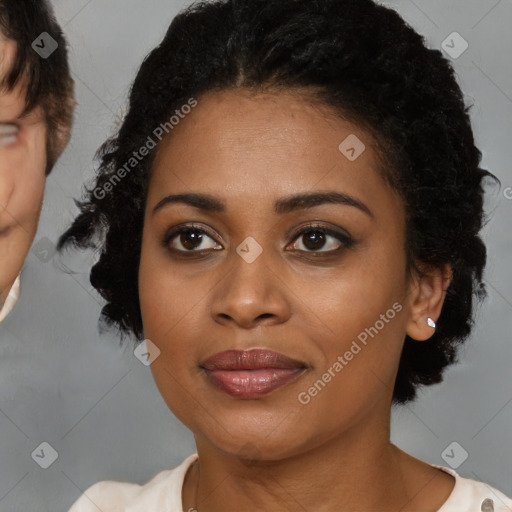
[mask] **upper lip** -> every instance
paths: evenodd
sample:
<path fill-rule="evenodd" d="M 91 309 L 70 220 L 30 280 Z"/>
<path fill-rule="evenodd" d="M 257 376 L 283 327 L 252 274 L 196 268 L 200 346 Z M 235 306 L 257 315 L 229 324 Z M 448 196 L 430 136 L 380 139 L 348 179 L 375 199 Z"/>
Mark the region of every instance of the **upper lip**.
<path fill-rule="evenodd" d="M 209 357 L 199 365 L 206 370 L 249 370 L 266 368 L 279 369 L 289 369 L 306 368 L 306 364 L 277 352 L 267 349 L 237 350 L 233 349 L 217 353 Z"/>

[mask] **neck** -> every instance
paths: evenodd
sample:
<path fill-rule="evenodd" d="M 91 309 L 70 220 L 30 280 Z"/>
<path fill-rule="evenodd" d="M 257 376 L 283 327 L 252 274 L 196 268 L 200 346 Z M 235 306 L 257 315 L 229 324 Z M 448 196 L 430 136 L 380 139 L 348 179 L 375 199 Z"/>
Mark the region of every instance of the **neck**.
<path fill-rule="evenodd" d="M 318 512 L 345 512 L 359 510 L 386 512 L 406 512 L 419 510 L 418 505 L 431 504 L 421 510 L 435 511 L 445 502 L 453 487 L 452 477 L 448 476 L 431 496 L 419 495 L 421 488 L 428 488 L 428 483 L 438 478 L 437 483 L 443 479 L 440 471 L 407 455 L 389 442 L 389 416 L 386 424 L 357 425 L 350 430 L 308 451 L 280 460 L 241 461 L 239 457 L 222 452 L 206 440 L 196 436 L 197 451 L 199 458 L 186 475 L 182 493 L 183 510 L 207 510 L 211 512 L 230 510 L 254 510 L 295 511 L 314 510 Z M 375 440 L 374 432 L 379 432 L 379 437 Z"/>

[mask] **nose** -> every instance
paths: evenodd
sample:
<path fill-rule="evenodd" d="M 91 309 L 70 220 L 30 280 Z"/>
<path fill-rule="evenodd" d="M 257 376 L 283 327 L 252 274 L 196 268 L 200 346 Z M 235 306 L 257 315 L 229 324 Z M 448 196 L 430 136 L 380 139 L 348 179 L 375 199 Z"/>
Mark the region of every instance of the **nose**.
<path fill-rule="evenodd" d="M 266 249 L 253 261 L 244 258 L 234 251 L 226 262 L 226 267 L 230 269 L 215 289 L 212 302 L 211 313 L 214 320 L 218 323 L 227 325 L 231 322 L 242 328 L 248 329 L 253 328 L 261 324 L 268 325 L 278 324 L 284 322 L 289 318 L 291 309 L 289 289 L 283 277 L 279 275 L 278 263 L 271 257 L 270 249 Z"/>

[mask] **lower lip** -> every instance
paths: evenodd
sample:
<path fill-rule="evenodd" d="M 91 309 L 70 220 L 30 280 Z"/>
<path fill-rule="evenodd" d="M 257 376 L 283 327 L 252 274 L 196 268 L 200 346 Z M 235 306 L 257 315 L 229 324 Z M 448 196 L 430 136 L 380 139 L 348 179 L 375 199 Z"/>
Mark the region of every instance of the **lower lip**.
<path fill-rule="evenodd" d="M 245 370 L 204 370 L 212 384 L 217 388 L 234 397 L 244 399 L 251 399 L 260 397 L 269 393 L 295 379 L 299 374 L 303 373 L 304 368 L 290 369 L 275 369 L 263 368 L 265 369 Z"/>

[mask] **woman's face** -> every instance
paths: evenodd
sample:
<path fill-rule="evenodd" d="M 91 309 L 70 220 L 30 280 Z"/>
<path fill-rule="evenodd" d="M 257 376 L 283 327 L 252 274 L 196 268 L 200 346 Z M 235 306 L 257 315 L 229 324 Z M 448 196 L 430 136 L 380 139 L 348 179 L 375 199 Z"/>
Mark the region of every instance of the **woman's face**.
<path fill-rule="evenodd" d="M 11 91 L 0 90 L 0 255 L 1 259 L 0 276 L 0 308 L 21 268 L 31 245 L 36 232 L 44 194 L 46 161 L 46 126 L 42 109 L 38 107 L 22 118 L 25 107 L 25 91 L 20 83 Z M 14 58 L 16 47 L 14 43 L 2 39 L 0 34 L 0 77 L 5 76 Z"/>
<path fill-rule="evenodd" d="M 245 91 L 207 93 L 161 144 L 154 164 L 146 206 L 139 279 L 140 302 L 145 335 L 161 352 L 151 365 L 156 384 L 169 407 L 195 434 L 225 453 L 240 454 L 252 447 L 252 456 L 278 460 L 307 450 L 364 423 L 385 429 L 403 340 L 410 322 L 411 283 L 406 276 L 404 211 L 402 201 L 378 174 L 376 152 L 369 134 L 322 107 L 314 107 L 296 93 L 252 94 Z M 202 365 L 211 355 L 228 350 L 256 349 L 270 349 L 300 363 L 295 370 L 269 362 L 274 369 L 240 371 L 240 367 L 206 372 Z M 163 198 L 179 194 L 197 194 L 209 196 L 224 207 L 211 209 Z M 322 200 L 290 201 L 295 195 L 338 194 L 342 202 Z M 261 392 L 273 374 L 282 383 Z M 171 234 L 177 226 L 190 226 L 190 232 Z M 305 234 L 297 234 L 311 223 Z M 224 382 L 223 390 L 213 383 Z"/>

